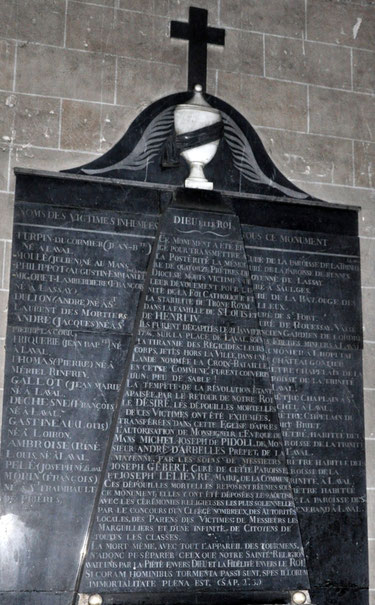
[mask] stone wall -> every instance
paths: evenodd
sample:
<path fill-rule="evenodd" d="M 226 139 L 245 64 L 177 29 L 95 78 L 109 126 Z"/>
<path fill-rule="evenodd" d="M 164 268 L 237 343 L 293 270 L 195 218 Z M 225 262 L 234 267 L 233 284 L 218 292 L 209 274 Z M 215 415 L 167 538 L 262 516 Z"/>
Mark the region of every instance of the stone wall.
<path fill-rule="evenodd" d="M 157 98 L 186 88 L 187 42 L 169 38 L 170 19 L 187 20 L 189 4 L 209 9 L 209 24 L 226 28 L 226 48 L 210 46 L 208 58 L 208 90 L 236 107 L 255 126 L 272 158 L 284 174 L 303 189 L 328 201 L 361 205 L 360 223 L 365 341 L 365 383 L 370 552 L 372 560 L 372 603 L 375 604 L 375 362 L 375 274 L 374 270 L 375 244 L 375 1 L 369 0 L 189 0 L 0 0 L 0 238 L 0 364 L 3 360 L 10 257 L 14 166 L 59 170 L 81 164 L 109 149 L 123 133 L 137 114 Z"/>

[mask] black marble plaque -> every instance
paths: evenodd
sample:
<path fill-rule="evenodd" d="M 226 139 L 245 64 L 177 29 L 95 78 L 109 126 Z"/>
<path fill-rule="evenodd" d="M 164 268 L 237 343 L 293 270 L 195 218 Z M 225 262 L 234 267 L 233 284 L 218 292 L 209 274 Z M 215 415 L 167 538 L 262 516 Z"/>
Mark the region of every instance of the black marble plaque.
<path fill-rule="evenodd" d="M 271 370 L 273 391 L 276 399 L 291 480 L 312 587 L 312 599 L 326 603 L 345 602 L 330 599 L 329 586 L 339 585 L 344 590 L 360 591 L 366 584 L 367 567 L 366 552 L 366 538 L 365 459 L 363 441 L 362 365 L 361 356 L 362 342 L 360 292 L 360 271 L 358 241 L 356 237 L 307 231 L 292 231 L 260 227 L 244 226 L 243 230 L 248 259 L 265 347 Z M 322 586 L 328 587 L 326 597 L 319 596 L 326 590 Z"/>
<path fill-rule="evenodd" d="M 309 589 L 314 605 L 367 604 L 367 572 L 362 395 L 360 286 L 356 212 L 322 204 L 257 198 L 253 195 L 174 190 L 170 185 L 152 185 L 72 175 L 37 174 L 24 171 L 18 175 L 8 328 L 2 454 L 3 522 L 8 532 L 3 548 L 0 596 L 5 604 L 71 605 L 82 602 L 81 594 L 101 593 L 104 605 L 200 603 L 263 604 L 287 603 L 292 589 Z"/>
<path fill-rule="evenodd" d="M 100 476 L 111 420 L 139 297 L 143 284 L 156 227 L 155 217 L 122 212 L 90 210 L 32 203 L 21 201 L 15 208 L 7 345 L 5 395 L 2 447 L 3 510 L 8 539 L 4 541 L 2 590 L 35 591 L 71 591 L 70 602 L 73 598 L 74 584 Z"/>
<path fill-rule="evenodd" d="M 309 587 L 307 572 L 266 358 L 259 331 L 256 309 L 239 222 L 235 215 L 187 211 L 170 209 L 165 214 L 144 308 L 139 336 L 133 358 L 81 585 L 80 592 L 163 593 L 172 591 L 186 593 L 235 592 L 247 590 L 271 591 L 277 585 L 280 591 Z"/>

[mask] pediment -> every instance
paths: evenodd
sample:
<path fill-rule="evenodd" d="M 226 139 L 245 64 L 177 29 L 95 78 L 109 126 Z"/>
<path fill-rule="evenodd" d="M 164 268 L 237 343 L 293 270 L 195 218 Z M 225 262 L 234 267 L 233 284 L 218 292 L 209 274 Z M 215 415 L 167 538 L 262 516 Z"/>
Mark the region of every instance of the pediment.
<path fill-rule="evenodd" d="M 174 111 L 176 106 L 191 99 L 193 92 L 187 91 L 169 95 L 153 103 L 140 113 L 123 136 L 108 152 L 91 162 L 65 172 L 144 182 L 182 186 L 189 172 L 187 162 L 181 157 L 178 166 L 166 167 L 163 160 L 169 137 L 174 133 Z M 285 177 L 275 165 L 265 149 L 259 136 L 249 122 L 233 107 L 214 95 L 204 94 L 206 101 L 221 113 L 223 124 L 223 131 L 218 150 L 213 159 L 205 168 L 205 176 L 214 183 L 215 190 L 265 195 L 306 200 L 311 199 L 309 195 L 298 188 Z"/>

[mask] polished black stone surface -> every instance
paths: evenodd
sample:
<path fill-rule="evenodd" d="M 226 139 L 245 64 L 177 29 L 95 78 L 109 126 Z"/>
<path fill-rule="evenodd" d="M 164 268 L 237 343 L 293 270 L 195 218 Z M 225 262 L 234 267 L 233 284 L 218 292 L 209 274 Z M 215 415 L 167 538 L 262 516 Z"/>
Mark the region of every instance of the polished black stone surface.
<path fill-rule="evenodd" d="M 141 217 L 133 213 L 121 213 L 72 208 L 64 209 L 55 207 L 47 210 L 40 204 L 16 204 L 14 220 L 14 234 L 15 244 L 13 250 L 14 272 L 11 277 L 16 281 L 14 296 L 10 298 L 9 315 L 9 324 L 13 326 L 36 326 L 78 330 L 87 332 L 94 331 L 128 334 L 132 332 L 134 319 L 156 228 L 155 218 L 146 214 Z"/>
<path fill-rule="evenodd" d="M 184 103 L 192 98 L 192 91 L 186 91 L 167 96 L 152 104 L 136 118 L 120 141 L 110 150 L 102 156 L 83 166 L 64 171 L 70 173 L 164 184 L 182 187 L 189 173 L 187 162 L 181 156 L 179 165 L 169 168 L 163 167 L 163 158 L 168 139 L 174 132 L 174 110 L 177 104 Z M 210 105 L 220 111 L 224 129 L 217 153 L 204 170 L 207 179 L 214 182 L 215 189 L 236 192 L 255 193 L 259 195 L 273 195 L 280 198 L 311 199 L 309 195 L 296 187 L 276 167 L 267 153 L 258 135 L 245 118 L 231 106 L 213 95 L 205 94 L 205 98 Z"/>
<path fill-rule="evenodd" d="M 3 540 L 2 563 L 7 570 L 2 576 L 2 589 L 39 590 L 72 590 L 81 551 L 98 482 L 109 425 L 118 388 L 119 373 L 127 347 L 129 336 L 104 335 L 80 332 L 49 330 L 25 327 L 8 327 L 7 353 L 2 453 L 2 506 L 3 522 L 7 532 Z"/>
<path fill-rule="evenodd" d="M 6 604 L 72 605 L 79 593 L 101 592 L 105 605 L 136 603 L 287 603 L 289 589 L 308 588 L 316 605 L 367 604 L 367 569 L 361 362 L 362 348 L 357 214 L 353 209 L 332 207 L 320 202 L 230 193 L 189 191 L 172 187 L 74 175 L 20 171 L 18 175 L 7 349 L 3 435 L 3 521 L 13 534 L 5 548 L 0 594 Z"/>
<path fill-rule="evenodd" d="M 242 592 L 245 588 L 263 591 L 296 589 L 309 587 L 295 507 L 286 465 L 276 406 L 273 398 L 266 357 L 259 334 L 258 321 L 240 225 L 235 215 L 170 209 L 164 215 L 149 287 L 146 295 L 139 335 L 133 356 L 116 431 L 79 592 L 184 593 L 192 598 L 195 592 Z M 115 510 L 107 505 L 117 500 L 119 504 Z"/>
<path fill-rule="evenodd" d="M 152 215 L 106 210 L 101 212 L 73 206 L 71 198 L 65 206 L 51 205 L 41 197 L 39 203 L 28 203 L 23 195 L 15 207 L 7 345 L 4 420 L 3 424 L 2 487 L 3 518 L 7 530 L 14 538 L 5 541 L 2 562 L 6 568 L 0 589 L 37 591 L 58 590 L 73 591 L 81 554 L 100 477 L 114 406 L 121 381 L 121 373 L 134 324 L 134 319 L 155 234 L 156 222 Z"/>
<path fill-rule="evenodd" d="M 358 602 L 366 602 L 365 592 L 361 590 L 367 581 L 365 458 L 363 444 L 363 411 L 362 390 L 360 279 L 359 251 L 357 238 L 343 235 L 245 226 L 243 230 L 263 338 L 271 371 L 273 390 L 277 405 L 309 574 L 313 603 L 346 603 L 348 589 L 359 590 Z"/>
<path fill-rule="evenodd" d="M 34 591 L 21 593 L 17 591 L 18 592 L 0 592 L 0 602 L 5 605 L 71 605 L 74 595 L 70 592 L 44 592 Z"/>

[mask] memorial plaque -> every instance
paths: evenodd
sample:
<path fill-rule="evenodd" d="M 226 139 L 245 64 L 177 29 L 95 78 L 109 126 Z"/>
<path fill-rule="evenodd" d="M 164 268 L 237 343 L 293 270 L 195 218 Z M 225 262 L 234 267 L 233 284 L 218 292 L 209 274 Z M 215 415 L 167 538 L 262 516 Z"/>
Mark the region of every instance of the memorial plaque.
<path fill-rule="evenodd" d="M 8 589 L 29 590 L 30 584 L 46 591 L 58 585 L 60 590 L 72 590 L 80 554 L 96 492 L 114 406 L 121 379 L 121 373 L 134 321 L 135 310 L 142 287 L 156 226 L 155 217 L 107 211 L 101 212 L 21 202 L 16 204 L 15 213 L 8 325 L 5 400 L 3 440 L 3 508 L 6 522 L 23 537 L 22 543 L 11 540 L 6 545 L 4 578 Z M 49 561 L 45 569 L 29 564 L 33 560 Z M 16 556 L 19 560 L 20 570 L 11 564 Z M 56 545 L 63 551 L 64 556 L 57 556 Z"/>
<path fill-rule="evenodd" d="M 112 150 L 86 165 L 60 174 L 17 169 L 2 438 L 2 483 L 0 600 L 7 605 L 93 605 L 261 604 L 368 605 L 368 587 L 362 385 L 360 272 L 357 209 L 334 205 L 312 198 L 289 182 L 274 166 L 252 127 L 235 109 L 216 97 L 204 94 L 206 61 L 198 62 L 208 43 L 224 44 L 224 31 L 207 27 L 207 11 L 191 9 L 189 24 L 173 22 L 172 35 L 189 41 L 189 88 L 202 78 L 201 86 L 163 98 L 143 111 Z M 185 115 L 197 117 L 186 128 Z"/>
<path fill-rule="evenodd" d="M 272 591 L 277 576 L 279 590 L 306 588 L 308 581 L 297 517 L 284 456 L 280 428 L 256 311 L 239 222 L 233 214 L 190 212 L 171 209 L 165 213 L 136 347 L 99 506 L 80 592 L 187 592 L 187 597 L 202 591 L 236 592 L 249 588 L 261 591 Z M 132 545 L 122 551 L 125 542 Z"/>
<path fill-rule="evenodd" d="M 292 486 L 307 558 L 311 561 L 309 572 L 310 581 L 319 584 L 329 581 L 334 584 L 345 568 L 347 585 L 366 582 L 366 567 L 363 563 L 366 539 L 365 522 L 365 459 L 363 445 L 363 414 L 356 414 L 356 405 L 362 405 L 361 384 L 361 329 L 359 248 L 357 238 L 350 236 L 265 229 L 253 229 L 246 227 L 245 240 L 252 239 L 246 248 L 253 273 L 254 290 L 269 360 Z M 327 569 L 323 578 L 321 564 L 312 553 L 324 543 Z M 356 552 L 352 552 L 353 539 L 361 546 Z M 358 603 L 366 597 L 357 594 Z M 311 520 L 319 514 L 319 523 Z M 337 602 L 338 595 L 334 594 L 332 602 Z"/>

